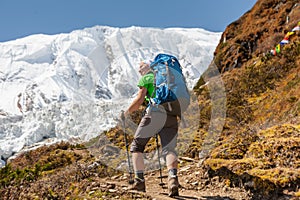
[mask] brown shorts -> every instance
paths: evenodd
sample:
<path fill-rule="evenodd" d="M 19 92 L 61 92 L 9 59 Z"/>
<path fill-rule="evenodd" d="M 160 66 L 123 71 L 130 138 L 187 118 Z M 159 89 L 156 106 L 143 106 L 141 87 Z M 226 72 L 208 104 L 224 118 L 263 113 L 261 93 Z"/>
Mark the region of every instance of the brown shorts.
<path fill-rule="evenodd" d="M 168 115 L 164 112 L 160 112 L 152 111 L 150 115 L 146 114 L 142 119 L 135 133 L 134 139 L 131 145 L 130 152 L 144 152 L 145 147 L 149 140 L 158 133 L 160 137 L 162 148 L 162 154 L 164 155 L 170 152 L 176 153 L 175 149 L 177 144 L 178 124 L 177 116 L 172 115 Z"/>

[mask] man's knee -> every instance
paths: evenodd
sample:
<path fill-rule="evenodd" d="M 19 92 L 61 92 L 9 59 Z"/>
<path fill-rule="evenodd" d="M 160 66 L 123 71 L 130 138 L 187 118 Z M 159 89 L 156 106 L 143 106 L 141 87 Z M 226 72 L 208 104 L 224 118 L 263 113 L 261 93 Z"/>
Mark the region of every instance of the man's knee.
<path fill-rule="evenodd" d="M 143 153 L 145 149 L 146 143 L 147 145 L 147 140 L 146 140 L 143 138 L 134 138 L 134 139 L 131 144 L 130 151 L 131 152 L 139 152 Z"/>
<path fill-rule="evenodd" d="M 175 148 L 163 148 L 162 151 L 162 155 L 164 158 L 165 159 L 167 155 L 172 154 L 176 157 L 178 157 L 177 150 L 176 152 Z"/>

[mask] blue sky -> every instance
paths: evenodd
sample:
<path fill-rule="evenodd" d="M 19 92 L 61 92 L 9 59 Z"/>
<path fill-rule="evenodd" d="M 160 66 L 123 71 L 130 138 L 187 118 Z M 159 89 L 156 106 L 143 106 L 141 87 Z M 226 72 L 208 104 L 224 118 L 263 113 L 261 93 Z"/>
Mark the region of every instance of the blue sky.
<path fill-rule="evenodd" d="M 227 25 L 236 20 L 246 12 L 251 9 L 257 0 L 0 0 L 0 42 L 12 40 L 26 36 L 39 33 L 48 34 L 68 33 L 74 30 L 81 29 L 98 25 L 105 25 L 115 27 L 127 27 L 132 26 L 155 27 L 161 28 L 172 27 L 203 28 L 210 31 L 219 32 L 224 31 Z"/>

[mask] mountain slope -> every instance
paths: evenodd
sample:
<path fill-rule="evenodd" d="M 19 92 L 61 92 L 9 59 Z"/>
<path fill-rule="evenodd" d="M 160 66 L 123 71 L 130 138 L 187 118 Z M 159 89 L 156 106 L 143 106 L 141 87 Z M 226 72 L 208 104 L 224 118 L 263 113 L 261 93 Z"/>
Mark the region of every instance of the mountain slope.
<path fill-rule="evenodd" d="M 300 183 L 300 167 L 299 163 L 300 149 L 300 128 L 299 108 L 300 83 L 299 79 L 300 65 L 300 39 L 298 31 L 291 37 L 288 44 L 282 45 L 280 53 L 274 56 L 269 52 L 285 37 L 286 33 L 296 27 L 300 20 L 299 1 L 277 1 L 259 0 L 252 9 L 238 20 L 229 25 L 222 35 L 221 41 L 217 47 L 215 53 L 214 65 L 219 69 L 224 84 L 227 100 L 226 105 L 226 117 L 223 132 L 219 135 L 218 140 L 205 163 L 211 170 L 213 176 L 219 175 L 230 180 L 232 184 L 242 184 L 253 192 L 263 193 L 255 197 L 259 199 L 276 199 L 283 195 L 294 196 Z M 202 99 L 200 105 L 207 107 L 208 111 L 203 113 L 201 124 L 203 133 L 198 140 L 203 140 L 208 124 L 210 106 L 208 100 L 209 88 L 201 87 L 205 82 L 202 78 L 195 88 Z M 206 80 L 214 80 L 208 69 L 204 76 Z M 204 147 L 191 147 L 191 152 Z"/>

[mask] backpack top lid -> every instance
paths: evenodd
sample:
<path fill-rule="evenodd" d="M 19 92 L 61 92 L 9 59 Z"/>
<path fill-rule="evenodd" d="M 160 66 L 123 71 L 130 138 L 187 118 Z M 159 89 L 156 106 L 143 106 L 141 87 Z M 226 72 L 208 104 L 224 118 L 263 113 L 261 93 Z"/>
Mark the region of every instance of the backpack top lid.
<path fill-rule="evenodd" d="M 155 95 L 155 98 L 152 98 L 156 105 L 162 104 L 166 102 L 171 102 L 183 98 L 189 100 L 189 95 L 184 76 L 183 77 L 181 66 L 176 57 L 171 55 L 165 54 L 158 54 L 150 65 L 150 67 L 154 72 Z"/>

